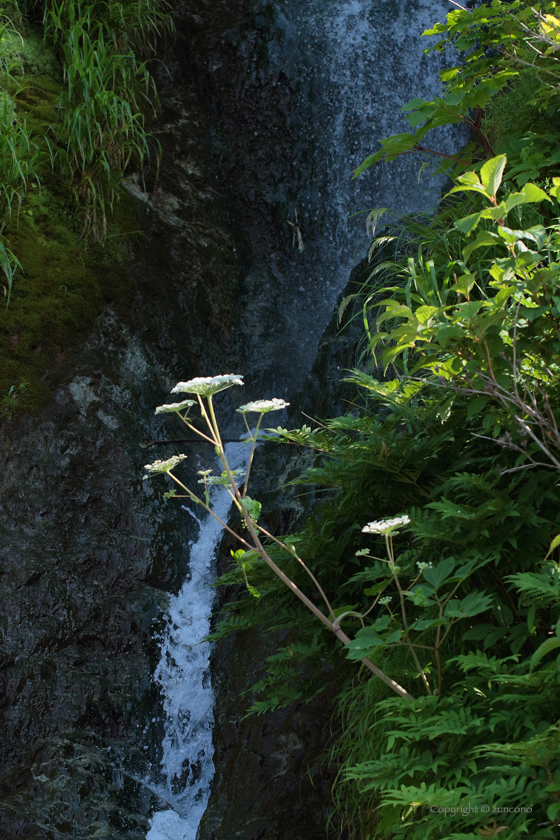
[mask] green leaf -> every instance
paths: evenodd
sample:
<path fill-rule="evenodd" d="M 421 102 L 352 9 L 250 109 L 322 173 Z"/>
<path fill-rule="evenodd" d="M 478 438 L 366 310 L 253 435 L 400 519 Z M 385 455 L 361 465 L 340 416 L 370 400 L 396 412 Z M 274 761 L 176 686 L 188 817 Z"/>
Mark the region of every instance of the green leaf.
<path fill-rule="evenodd" d="M 493 625 L 485 623 L 479 624 L 472 628 L 466 631 L 463 635 L 463 640 L 480 640 L 486 638 L 490 632 L 494 629 Z"/>
<path fill-rule="evenodd" d="M 370 167 L 380 160 L 383 156 L 384 153 L 383 150 L 374 155 L 370 155 L 361 163 L 353 173 L 353 179 L 358 177 L 365 171 Z"/>
<path fill-rule="evenodd" d="M 484 189 L 489 196 L 495 197 L 496 194 L 501 184 L 504 170 L 507 162 L 507 156 L 504 154 L 493 158 L 483 164 L 480 172 L 480 176 Z"/>
<path fill-rule="evenodd" d="M 490 401 L 490 397 L 482 395 L 470 401 L 469 402 L 467 408 L 467 420 L 470 420 L 474 416 L 480 413 Z"/>
<path fill-rule="evenodd" d="M 449 617 L 463 618 L 468 617 L 473 617 L 489 609 L 492 603 L 492 598 L 479 592 L 474 592 L 469 594 L 463 599 L 449 601 L 446 607 L 445 615 Z M 505 628 L 499 628 L 500 631 Z"/>
<path fill-rule="evenodd" d="M 455 222 L 455 227 L 462 233 L 468 235 L 474 230 L 475 230 L 482 216 L 482 211 L 481 211 L 465 217 Z"/>
<path fill-rule="evenodd" d="M 539 647 L 531 657 L 530 668 L 532 671 L 534 668 L 542 658 L 550 652 L 560 647 L 560 639 L 556 636 L 548 639 L 543 643 Z"/>
<path fill-rule="evenodd" d="M 475 242 L 463 248 L 463 259 L 466 261 L 472 252 L 480 247 L 489 246 L 493 246 L 497 244 L 501 244 L 499 235 L 490 231 L 480 231 L 477 235 Z"/>
<path fill-rule="evenodd" d="M 560 534 L 554 537 L 551 543 L 548 551 L 544 559 L 546 560 L 553 551 L 559 546 L 560 546 Z"/>
<path fill-rule="evenodd" d="M 439 563 L 437 566 L 424 569 L 423 574 L 428 583 L 432 585 L 435 592 L 442 584 L 451 574 L 455 566 L 455 562 L 453 558 L 447 558 Z"/>
<path fill-rule="evenodd" d="M 261 513 L 262 505 L 261 503 L 247 496 L 241 500 L 241 504 L 247 512 L 252 520 L 257 521 Z"/>
<path fill-rule="evenodd" d="M 415 605 L 421 607 L 432 606 L 435 602 L 429 597 L 433 594 L 433 590 L 431 586 L 417 585 L 412 590 L 407 593 L 408 597 L 412 600 Z"/>
<path fill-rule="evenodd" d="M 551 201 L 550 197 L 542 189 L 531 183 L 526 183 L 520 191 L 513 193 L 506 197 L 505 201 L 507 212 L 517 206 L 529 203 L 538 203 L 544 200 Z"/>
<path fill-rule="evenodd" d="M 460 276 L 457 280 L 454 286 L 451 287 L 451 290 L 457 293 L 465 296 L 468 295 L 475 284 L 476 280 L 475 275 L 471 273 L 467 273 Z"/>

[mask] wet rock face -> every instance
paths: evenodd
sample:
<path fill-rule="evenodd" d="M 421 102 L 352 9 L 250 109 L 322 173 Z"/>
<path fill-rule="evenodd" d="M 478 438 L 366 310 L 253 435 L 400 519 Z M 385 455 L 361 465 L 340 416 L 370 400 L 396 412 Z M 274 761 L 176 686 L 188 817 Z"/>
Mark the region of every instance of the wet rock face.
<path fill-rule="evenodd" d="M 331 800 L 330 792 L 335 775 L 321 759 L 329 739 L 331 716 L 328 691 L 322 694 L 320 703 L 296 704 L 286 709 L 256 717 L 243 718 L 249 703 L 242 693 L 259 679 L 263 657 L 274 652 L 274 641 L 255 631 L 249 631 L 218 644 L 217 657 L 215 755 L 216 772 L 210 803 L 199 830 L 198 840 L 325 840 Z"/>
<path fill-rule="evenodd" d="M 188 569 L 189 522 L 161 504 L 161 489 L 142 482 L 142 466 L 148 458 L 140 446 L 161 433 L 149 410 L 159 400 L 162 383 L 146 348 L 120 323 L 107 315 L 76 359 L 77 367 L 72 380 L 58 390 L 49 408 L 38 418 L 16 418 L 2 429 L 2 472 L 0 478 L 1 657 L 0 684 L 2 708 L 0 835 L 12 838 L 50 838 L 91 836 L 124 838 L 145 836 L 143 812 L 151 797 L 136 782 L 122 775 L 122 770 L 138 773 L 150 756 L 138 737 L 151 706 L 157 707 L 158 698 L 150 680 L 156 653 L 154 637 L 168 590 L 178 587 Z"/>

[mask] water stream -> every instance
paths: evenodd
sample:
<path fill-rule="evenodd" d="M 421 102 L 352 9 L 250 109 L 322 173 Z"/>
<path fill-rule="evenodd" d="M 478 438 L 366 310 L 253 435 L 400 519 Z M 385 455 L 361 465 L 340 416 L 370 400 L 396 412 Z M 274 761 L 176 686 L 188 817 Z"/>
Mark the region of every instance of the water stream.
<path fill-rule="evenodd" d="M 202 641 L 210 630 L 210 621 L 215 594 L 211 586 L 216 574 L 215 567 L 216 553 L 223 531 L 219 520 L 206 513 L 200 521 L 199 534 L 190 551 L 190 573 L 177 596 L 171 598 L 167 625 L 161 647 L 161 659 L 154 677 L 161 687 L 165 717 L 165 735 L 162 747 L 161 772 L 163 780 L 159 793 L 162 799 L 170 804 L 171 809 L 155 812 L 146 840 L 195 840 L 197 828 L 208 801 L 211 781 L 214 773 L 212 733 L 214 696 L 209 671 L 210 644 Z M 219 519 L 226 522 L 232 501 L 225 487 L 216 487 L 212 494 L 212 508 Z M 227 444 L 226 450 L 231 468 L 240 468 L 246 464 L 249 448 L 241 444 Z"/>

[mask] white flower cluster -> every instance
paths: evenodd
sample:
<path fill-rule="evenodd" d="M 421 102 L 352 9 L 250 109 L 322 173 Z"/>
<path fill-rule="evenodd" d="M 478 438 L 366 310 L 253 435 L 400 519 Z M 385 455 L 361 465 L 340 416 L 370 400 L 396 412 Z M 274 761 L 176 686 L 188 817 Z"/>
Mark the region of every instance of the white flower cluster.
<path fill-rule="evenodd" d="M 148 471 L 152 475 L 162 473 L 166 473 L 173 469 L 173 468 L 187 457 L 186 455 L 182 454 L 180 455 L 173 456 L 166 460 L 158 460 L 150 464 L 144 466 L 144 469 Z"/>
<path fill-rule="evenodd" d="M 379 604 L 383 605 L 387 605 L 393 600 L 391 596 L 385 596 L 379 600 Z"/>
<path fill-rule="evenodd" d="M 204 397 L 208 397 L 213 395 L 234 385 L 243 385 L 243 379 L 242 375 L 229 374 L 210 377 L 200 377 L 192 379 L 186 382 L 180 382 L 172 389 L 171 393 L 190 393 L 197 394 Z"/>
<path fill-rule="evenodd" d="M 390 533 L 401 527 L 410 523 L 410 519 L 408 515 L 402 515 L 402 516 L 390 519 L 371 522 L 362 528 L 362 533 L 381 534 L 385 534 Z"/>
<path fill-rule="evenodd" d="M 433 563 L 429 562 L 424 562 L 418 561 L 416 564 L 419 571 L 419 572 L 423 572 L 424 570 L 428 568 L 432 568 Z"/>
<path fill-rule="evenodd" d="M 282 399 L 274 398 L 270 400 L 261 400 L 250 402 L 237 409 L 237 412 L 242 414 L 253 413 L 259 413 L 263 414 L 270 411 L 281 410 L 288 407 L 290 404 Z"/>
<path fill-rule="evenodd" d="M 188 399 L 178 403 L 169 404 L 165 404 L 157 407 L 154 414 L 168 413 L 181 411 L 197 403 L 193 400 Z"/>

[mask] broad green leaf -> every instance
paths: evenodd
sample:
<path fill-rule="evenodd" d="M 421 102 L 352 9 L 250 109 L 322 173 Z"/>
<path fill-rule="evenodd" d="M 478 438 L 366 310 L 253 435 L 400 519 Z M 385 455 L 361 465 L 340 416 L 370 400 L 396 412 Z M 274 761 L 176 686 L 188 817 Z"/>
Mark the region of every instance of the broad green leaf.
<path fill-rule="evenodd" d="M 411 111 L 421 107 L 425 105 L 429 105 L 436 104 L 432 102 L 419 97 L 416 97 L 409 102 L 405 105 L 400 108 L 400 110 L 405 111 Z"/>
<path fill-rule="evenodd" d="M 508 212 L 515 207 L 521 205 L 529 203 L 538 203 L 544 200 L 551 201 L 550 197 L 542 189 L 531 183 L 526 183 L 519 192 L 513 193 L 506 197 L 505 202 Z"/>
<path fill-rule="evenodd" d="M 490 231 L 480 231 L 477 235 L 476 241 L 463 248 L 463 258 L 465 262 L 473 251 L 481 247 L 488 246 L 492 246 L 497 244 L 501 244 L 499 235 Z"/>
<path fill-rule="evenodd" d="M 445 616 L 463 618 L 466 617 L 473 617 L 489 609 L 492 603 L 491 597 L 479 592 L 474 592 L 468 594 L 463 600 L 453 600 L 448 603 L 445 612 Z"/>
<path fill-rule="evenodd" d="M 424 325 L 428 323 L 433 316 L 440 311 L 438 307 L 430 306 L 421 306 L 416 309 L 414 313 L 420 324 Z"/>
<path fill-rule="evenodd" d="M 416 606 L 423 607 L 430 606 L 435 603 L 430 597 L 435 592 L 431 586 L 419 585 L 415 586 L 410 592 L 406 593 Z"/>
<path fill-rule="evenodd" d="M 472 186 L 477 187 L 482 191 L 482 185 L 480 180 L 478 176 L 475 172 L 469 171 L 459 176 L 458 181 L 461 184 L 467 186 Z"/>
<path fill-rule="evenodd" d="M 448 623 L 446 619 L 442 617 L 443 618 L 427 619 L 422 619 L 416 622 L 412 625 L 410 629 L 418 632 L 422 632 L 426 630 L 434 627 L 446 625 Z"/>
<path fill-rule="evenodd" d="M 455 222 L 455 227 L 462 233 L 468 235 L 474 230 L 475 230 L 482 216 L 482 211 L 481 211 L 465 217 Z"/>
<path fill-rule="evenodd" d="M 486 638 L 490 632 L 495 628 L 492 624 L 483 623 L 475 626 L 466 631 L 463 635 L 463 640 L 480 640 Z"/>
<path fill-rule="evenodd" d="M 386 589 L 390 582 L 390 580 L 386 580 L 371 586 L 364 590 L 364 594 L 368 596 L 374 596 L 382 592 Z"/>
<path fill-rule="evenodd" d="M 386 629 L 387 629 L 391 622 L 391 617 L 385 613 L 385 614 L 379 617 L 373 622 L 372 626 L 376 632 L 381 632 Z"/>
<path fill-rule="evenodd" d="M 353 174 L 353 179 L 358 177 L 365 171 L 370 167 L 382 159 L 384 153 L 383 149 L 374 155 L 368 156 L 356 169 Z"/>
<path fill-rule="evenodd" d="M 507 156 L 503 154 L 485 162 L 482 167 L 480 173 L 480 179 L 487 194 L 493 197 L 495 196 L 501 184 L 504 170 L 507 162 Z"/>
<path fill-rule="evenodd" d="M 543 643 L 539 647 L 531 657 L 530 667 L 532 671 L 534 668 L 542 658 L 550 652 L 560 647 L 560 639 L 556 636 L 548 639 Z"/>
<path fill-rule="evenodd" d="M 451 574 L 455 566 L 455 562 L 453 558 L 447 558 L 439 563 L 435 566 L 424 569 L 423 575 L 427 582 L 433 586 L 435 592 L 442 584 Z"/>
<path fill-rule="evenodd" d="M 481 395 L 470 401 L 469 402 L 467 408 L 467 420 L 468 420 L 480 413 L 486 406 L 490 400 L 490 397 Z"/>

